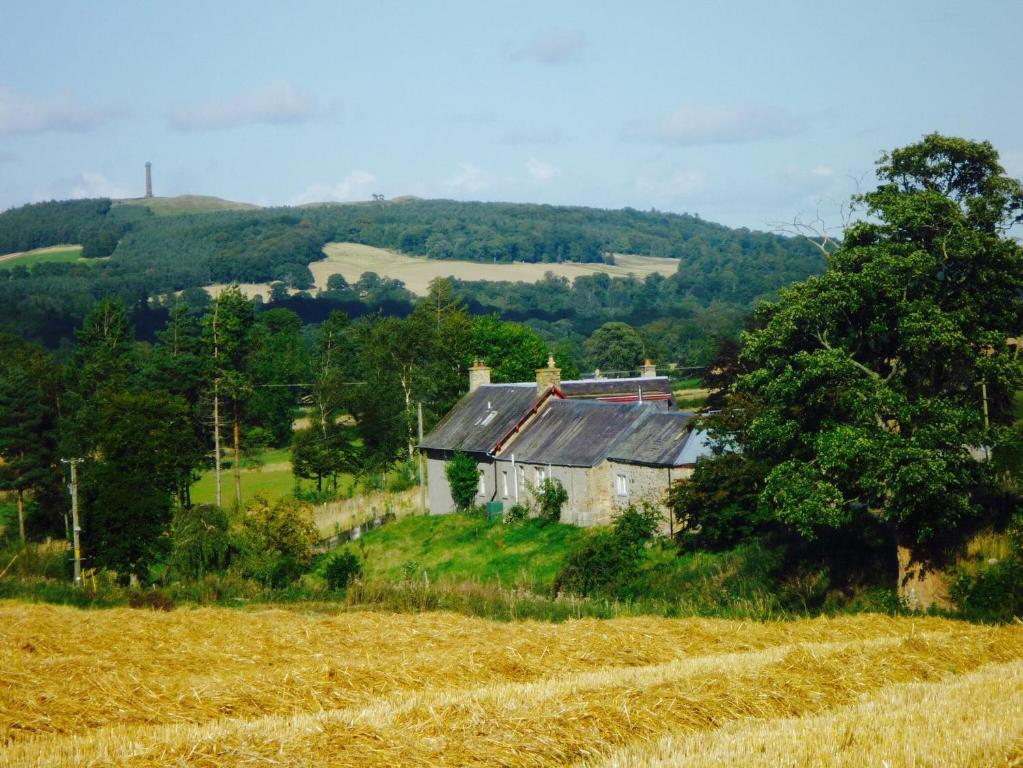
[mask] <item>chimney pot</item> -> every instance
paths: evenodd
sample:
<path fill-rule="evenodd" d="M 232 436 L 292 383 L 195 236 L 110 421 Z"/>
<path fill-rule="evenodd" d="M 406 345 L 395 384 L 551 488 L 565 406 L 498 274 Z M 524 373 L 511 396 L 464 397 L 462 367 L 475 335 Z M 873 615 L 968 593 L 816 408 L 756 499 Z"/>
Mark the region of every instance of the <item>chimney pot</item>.
<path fill-rule="evenodd" d="M 553 354 L 550 354 L 545 368 L 536 369 L 536 375 L 537 391 L 538 395 L 542 394 L 552 387 L 559 387 L 561 383 L 561 369 L 557 367 Z"/>

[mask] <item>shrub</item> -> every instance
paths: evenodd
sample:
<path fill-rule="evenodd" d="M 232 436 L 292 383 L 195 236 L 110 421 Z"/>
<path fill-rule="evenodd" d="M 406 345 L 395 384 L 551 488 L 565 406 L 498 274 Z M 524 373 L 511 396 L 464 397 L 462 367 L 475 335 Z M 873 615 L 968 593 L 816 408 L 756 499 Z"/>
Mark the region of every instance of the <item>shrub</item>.
<path fill-rule="evenodd" d="M 172 542 L 171 565 L 174 573 L 182 577 L 192 579 L 202 578 L 207 572 L 223 570 L 227 563 L 229 521 L 225 511 L 213 505 L 197 505 L 190 508 L 177 510 L 172 518 L 171 537 Z"/>
<path fill-rule="evenodd" d="M 238 567 L 242 574 L 253 578 L 267 586 L 280 587 L 290 583 L 309 569 L 312 561 L 312 547 L 320 539 L 308 509 L 292 499 L 279 499 L 271 504 L 265 498 L 257 496 L 250 504 L 243 519 L 237 540 L 239 550 Z"/>
<path fill-rule="evenodd" d="M 508 525 L 524 521 L 530 517 L 530 511 L 528 506 L 521 504 L 514 504 L 505 511 L 504 518 L 504 523 Z"/>
<path fill-rule="evenodd" d="M 647 501 L 643 501 L 638 505 L 630 505 L 620 512 L 614 521 L 614 533 L 623 544 L 640 544 L 654 537 L 663 518 L 661 510 L 655 505 Z"/>
<path fill-rule="evenodd" d="M 989 565 L 985 564 L 972 573 L 963 572 L 954 580 L 950 592 L 953 600 L 967 618 L 975 620 L 1005 622 L 1017 617 L 1023 617 L 1023 559 L 1010 557 Z"/>
<path fill-rule="evenodd" d="M 613 530 L 601 529 L 595 531 L 570 553 L 554 581 L 554 593 L 568 592 L 581 595 L 612 594 L 617 592 L 617 588 L 636 572 L 638 559 L 642 551 L 637 552 L 634 547 L 624 546 Z"/>
<path fill-rule="evenodd" d="M 471 507 L 476 497 L 479 481 L 477 462 L 467 455 L 462 453 L 456 453 L 446 466 L 445 472 L 451 490 L 451 494 L 457 508 L 461 511 L 465 511 Z"/>
<path fill-rule="evenodd" d="M 362 574 L 362 565 L 357 555 L 349 550 L 345 550 L 335 554 L 328 562 L 324 572 L 324 576 L 330 590 L 341 591 L 347 588 L 350 583 Z"/>
<path fill-rule="evenodd" d="M 561 517 L 561 511 L 568 498 L 568 494 L 559 480 L 548 478 L 541 482 L 539 486 L 531 489 L 538 508 L 540 519 L 550 522 L 559 522 Z"/>

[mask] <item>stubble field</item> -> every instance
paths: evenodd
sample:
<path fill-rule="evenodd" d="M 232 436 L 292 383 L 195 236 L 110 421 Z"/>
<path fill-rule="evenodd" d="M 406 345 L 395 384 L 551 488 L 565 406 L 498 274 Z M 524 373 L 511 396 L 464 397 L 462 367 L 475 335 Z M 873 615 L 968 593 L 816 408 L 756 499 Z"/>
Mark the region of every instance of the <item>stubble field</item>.
<path fill-rule="evenodd" d="M 195 766 L 288 765 L 414 766 L 881 765 L 1018 765 L 1023 758 L 1023 626 L 990 628 L 943 620 L 865 616 L 766 623 L 727 620 L 638 618 L 506 624 L 442 613 L 410 615 L 382 613 L 310 614 L 279 610 L 181 609 L 168 613 L 123 609 L 96 611 L 5 603 L 0 604 L 0 764 L 52 766 L 76 765 Z"/>

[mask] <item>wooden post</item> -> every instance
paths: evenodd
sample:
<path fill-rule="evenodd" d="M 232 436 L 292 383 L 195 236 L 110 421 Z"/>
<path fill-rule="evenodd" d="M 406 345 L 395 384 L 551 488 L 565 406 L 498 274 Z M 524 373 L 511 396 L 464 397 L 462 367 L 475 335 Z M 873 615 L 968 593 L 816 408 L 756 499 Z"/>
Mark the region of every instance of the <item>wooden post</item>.
<path fill-rule="evenodd" d="M 20 540 L 23 547 L 26 542 L 26 536 L 24 514 L 24 490 L 20 487 L 17 492 L 17 503 Z"/>

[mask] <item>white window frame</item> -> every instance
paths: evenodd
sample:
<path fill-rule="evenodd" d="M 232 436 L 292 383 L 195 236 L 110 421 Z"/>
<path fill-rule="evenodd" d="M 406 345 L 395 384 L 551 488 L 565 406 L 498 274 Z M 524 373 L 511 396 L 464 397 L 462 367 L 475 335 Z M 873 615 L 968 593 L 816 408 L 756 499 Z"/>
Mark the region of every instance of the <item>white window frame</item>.
<path fill-rule="evenodd" d="M 486 491 L 485 474 L 484 470 L 478 470 L 478 496 L 486 496 Z"/>
<path fill-rule="evenodd" d="M 629 493 L 629 487 L 628 478 L 625 473 L 617 473 L 615 477 L 615 487 L 616 495 L 620 497 L 628 497 Z"/>

